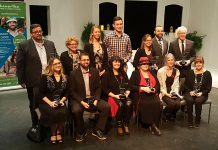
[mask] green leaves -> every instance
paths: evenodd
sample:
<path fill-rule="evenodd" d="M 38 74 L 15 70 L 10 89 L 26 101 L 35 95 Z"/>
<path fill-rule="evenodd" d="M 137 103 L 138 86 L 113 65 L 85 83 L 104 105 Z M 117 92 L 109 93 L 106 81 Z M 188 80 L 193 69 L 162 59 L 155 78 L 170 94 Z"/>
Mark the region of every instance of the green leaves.
<path fill-rule="evenodd" d="M 203 38 L 207 37 L 205 36 L 207 35 L 197 35 L 197 31 L 193 31 L 195 32 L 189 33 L 186 35 L 186 38 L 194 42 L 195 49 L 198 51 L 200 51 L 200 50 L 202 47 L 203 42 Z"/>

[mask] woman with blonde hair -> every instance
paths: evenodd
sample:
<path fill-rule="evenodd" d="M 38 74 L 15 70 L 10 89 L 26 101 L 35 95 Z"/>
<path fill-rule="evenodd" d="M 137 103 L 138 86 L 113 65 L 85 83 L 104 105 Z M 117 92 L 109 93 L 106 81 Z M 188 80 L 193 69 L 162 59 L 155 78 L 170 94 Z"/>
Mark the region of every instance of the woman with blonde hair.
<path fill-rule="evenodd" d="M 90 66 L 99 70 L 99 75 L 101 76 L 107 69 L 108 71 L 108 55 L 106 46 L 101 40 L 101 31 L 99 27 L 100 26 L 94 25 L 91 30 L 89 41 L 84 47 L 84 51 L 88 53 L 89 54 L 90 62 Z"/>
<path fill-rule="evenodd" d="M 79 64 L 79 59 L 80 51 L 78 49 L 79 40 L 75 37 L 68 37 L 65 43 L 65 44 L 68 49 L 68 50 L 61 53 L 60 59 L 63 66 L 64 72 L 65 75 L 69 76 L 71 71 L 73 71 L 73 70 L 78 68 Z"/>
<path fill-rule="evenodd" d="M 64 126 L 64 124 L 67 118 L 67 109 L 65 103 L 67 99 L 67 82 L 66 77 L 63 73 L 63 69 L 60 60 L 57 58 L 51 58 L 49 61 L 44 73 L 41 78 L 40 90 L 40 94 L 41 98 L 39 102 L 39 107 L 41 114 L 40 122 L 43 126 L 47 126 L 50 127 L 51 131 L 51 135 L 50 139 L 52 144 L 57 143 L 55 142 L 61 143 L 63 142 L 62 135 L 62 130 Z"/>

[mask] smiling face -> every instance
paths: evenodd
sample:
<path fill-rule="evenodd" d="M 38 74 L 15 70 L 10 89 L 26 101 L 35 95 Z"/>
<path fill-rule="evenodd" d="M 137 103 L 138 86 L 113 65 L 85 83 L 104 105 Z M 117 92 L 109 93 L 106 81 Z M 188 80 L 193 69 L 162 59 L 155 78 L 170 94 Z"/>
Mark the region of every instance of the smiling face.
<path fill-rule="evenodd" d="M 149 64 L 144 63 L 146 64 L 141 64 L 140 67 L 141 70 L 144 71 L 148 71 L 149 69 Z"/>
<path fill-rule="evenodd" d="M 170 68 L 174 66 L 175 61 L 173 57 L 168 57 L 166 61 L 166 66 L 170 67 Z"/>
<path fill-rule="evenodd" d="M 77 42 L 72 40 L 71 42 L 67 44 L 67 48 L 71 51 L 75 53 L 77 52 L 78 47 L 78 43 Z"/>
<path fill-rule="evenodd" d="M 163 37 L 163 27 L 156 27 L 154 33 L 157 38 L 160 39 Z"/>
<path fill-rule="evenodd" d="M 62 67 L 61 64 L 60 60 L 56 59 L 55 58 L 52 64 L 52 68 L 53 72 L 60 73 Z"/>
<path fill-rule="evenodd" d="M 115 31 L 119 33 L 122 33 L 123 29 L 123 21 L 121 20 L 117 20 L 116 22 L 115 20 L 113 26 Z"/>
<path fill-rule="evenodd" d="M 101 33 L 99 28 L 95 27 L 92 33 L 93 37 L 94 38 L 98 41 L 99 41 L 101 34 Z"/>
<path fill-rule="evenodd" d="M 37 28 L 33 28 L 30 34 L 32 38 L 36 41 L 41 41 L 43 37 L 43 32 L 41 28 L 42 27 L 35 27 Z"/>
<path fill-rule="evenodd" d="M 186 39 L 186 32 L 184 31 L 179 31 L 178 34 L 178 38 L 183 41 Z"/>
<path fill-rule="evenodd" d="M 201 70 L 203 69 L 204 64 L 201 62 L 199 61 L 195 63 L 196 70 L 200 71 Z"/>
<path fill-rule="evenodd" d="M 10 21 L 8 24 L 9 29 L 13 31 L 16 29 L 17 23 L 14 21 Z"/>
<path fill-rule="evenodd" d="M 90 61 L 89 56 L 85 55 L 82 55 L 80 59 L 80 66 L 85 69 L 87 69 L 89 67 Z"/>
<path fill-rule="evenodd" d="M 146 47 L 150 47 L 152 43 L 152 38 L 149 36 L 145 39 L 144 44 Z"/>
<path fill-rule="evenodd" d="M 114 60 L 112 63 L 112 65 L 113 69 L 118 70 L 119 70 L 119 69 L 121 65 L 120 61 Z"/>

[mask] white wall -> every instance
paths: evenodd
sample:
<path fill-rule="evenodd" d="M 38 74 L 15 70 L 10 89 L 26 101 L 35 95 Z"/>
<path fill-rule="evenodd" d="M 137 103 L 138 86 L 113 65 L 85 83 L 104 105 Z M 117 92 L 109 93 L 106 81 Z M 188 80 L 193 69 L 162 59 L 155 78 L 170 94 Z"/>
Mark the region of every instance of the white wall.
<path fill-rule="evenodd" d="M 26 4 L 27 23 L 27 27 L 29 27 L 30 23 L 29 9 L 29 5 L 41 5 L 50 6 L 50 20 L 51 30 L 50 28 L 51 33 L 47 38 L 55 42 L 55 45 L 59 54 L 64 51 L 66 50 L 65 43 L 66 40 L 68 36 L 75 36 L 79 39 L 81 38 L 81 34 L 83 30 L 84 25 L 88 24 L 87 23 L 92 21 L 92 6 L 92 1 L 90 0 L 25 0 Z M 80 40 L 80 43 L 79 48 L 83 48 L 82 42 Z"/>
<path fill-rule="evenodd" d="M 203 46 L 199 54 L 205 57 L 205 68 L 212 72 L 213 81 L 213 85 L 214 87 L 218 87 L 218 72 L 217 57 L 218 59 L 217 41 L 218 29 L 217 31 L 218 18 L 217 13 L 218 15 L 218 0 L 211 0 L 207 1 L 203 0 L 191 0 L 190 19 L 189 27 L 190 31 L 192 31 L 196 30 L 201 35 L 206 34 L 206 36 L 203 40 Z"/>

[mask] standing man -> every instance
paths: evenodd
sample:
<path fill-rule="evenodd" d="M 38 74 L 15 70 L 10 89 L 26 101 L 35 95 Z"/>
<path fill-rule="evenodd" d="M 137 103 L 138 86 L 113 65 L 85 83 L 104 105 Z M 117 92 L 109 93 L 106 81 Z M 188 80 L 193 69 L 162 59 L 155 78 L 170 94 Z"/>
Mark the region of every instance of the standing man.
<path fill-rule="evenodd" d="M 80 67 L 76 69 L 70 74 L 69 78 L 70 92 L 69 90 L 70 96 L 69 106 L 75 120 L 77 133 L 76 134 L 76 142 L 82 142 L 87 134 L 85 130 L 84 122 L 83 117 L 83 113 L 85 110 L 88 111 L 96 111 L 100 112 L 98 121 L 94 130 L 91 134 L 101 140 L 105 140 L 106 138 L 103 134 L 109 114 L 110 110 L 110 107 L 106 101 L 102 100 L 100 100 L 101 90 L 99 71 L 95 68 L 89 68 L 90 62 L 90 61 L 89 57 L 87 53 L 81 53 L 79 57 Z"/>
<path fill-rule="evenodd" d="M 182 26 L 177 29 L 177 31 L 178 39 L 170 43 L 169 49 L 169 53 L 171 53 L 174 55 L 176 62 L 175 61 L 175 66 L 179 69 L 180 73 L 180 78 L 185 78 L 188 71 L 191 70 L 191 65 L 194 60 L 196 56 L 196 52 L 194 46 L 194 42 L 187 39 L 186 38 L 187 31 L 186 27 Z"/>
<path fill-rule="evenodd" d="M 30 26 L 30 34 L 31 38 L 19 44 L 18 49 L 16 66 L 17 68 L 17 72 L 18 82 L 22 87 L 27 89 L 27 92 L 29 100 L 29 105 L 31 116 L 32 122 L 32 126 L 35 127 L 38 123 L 38 117 L 36 113 L 35 109 L 38 108 L 37 101 L 37 97 L 39 94 L 39 88 L 41 75 L 43 70 L 46 68 L 48 60 L 52 57 L 56 57 L 57 55 L 56 49 L 54 43 L 50 41 L 46 40 L 43 39 L 43 32 L 41 26 L 38 24 L 34 24 Z"/>
<path fill-rule="evenodd" d="M 155 59 L 157 60 L 157 64 L 158 68 L 159 69 L 164 66 L 164 58 L 168 51 L 168 42 L 164 39 L 163 38 L 163 27 L 159 25 L 155 27 L 155 31 L 154 32 L 155 36 L 152 40 L 152 54 L 154 58 Z"/>
<path fill-rule="evenodd" d="M 113 18 L 113 24 L 114 32 L 108 34 L 104 39 L 104 43 L 105 43 L 108 50 L 108 53 L 109 61 L 112 56 L 118 56 L 123 59 L 125 63 L 129 61 L 129 59 L 131 59 L 132 50 L 131 43 L 129 36 L 127 34 L 123 33 L 123 21 L 121 17 L 117 16 Z"/>

